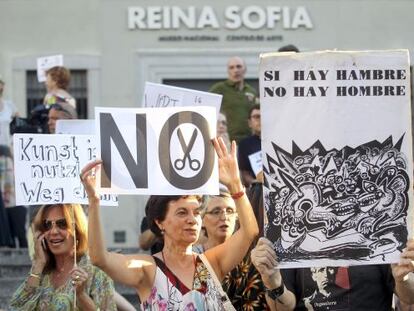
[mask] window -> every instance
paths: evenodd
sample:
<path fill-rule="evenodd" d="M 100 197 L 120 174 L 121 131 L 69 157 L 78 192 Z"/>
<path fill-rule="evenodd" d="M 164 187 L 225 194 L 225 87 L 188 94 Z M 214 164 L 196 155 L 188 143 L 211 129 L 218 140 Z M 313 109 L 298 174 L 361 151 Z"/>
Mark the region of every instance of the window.
<path fill-rule="evenodd" d="M 114 234 L 114 243 L 125 243 L 126 241 L 126 232 L 124 231 L 115 231 L 113 232 Z"/>
<path fill-rule="evenodd" d="M 78 115 L 80 119 L 86 119 L 87 117 L 88 106 L 87 105 L 88 101 L 87 96 L 87 70 L 71 70 L 71 79 L 68 92 L 76 99 L 77 105 L 77 109 Z M 30 70 L 26 72 L 26 86 L 27 102 L 26 107 L 27 111 L 27 115 L 29 115 L 33 108 L 38 105 L 43 103 L 43 99 L 46 93 L 45 83 L 39 83 L 37 79 L 37 74 L 35 70 Z"/>

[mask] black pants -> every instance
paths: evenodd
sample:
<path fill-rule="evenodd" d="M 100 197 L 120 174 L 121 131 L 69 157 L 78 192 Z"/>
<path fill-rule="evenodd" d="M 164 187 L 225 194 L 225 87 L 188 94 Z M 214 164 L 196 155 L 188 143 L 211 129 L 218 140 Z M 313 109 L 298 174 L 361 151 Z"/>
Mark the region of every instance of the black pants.
<path fill-rule="evenodd" d="M 10 229 L 11 234 L 14 241 L 17 239 L 20 248 L 27 248 L 28 246 L 26 235 L 26 217 L 27 211 L 26 207 L 22 206 L 17 206 L 13 207 L 5 208 L 7 213 Z"/>

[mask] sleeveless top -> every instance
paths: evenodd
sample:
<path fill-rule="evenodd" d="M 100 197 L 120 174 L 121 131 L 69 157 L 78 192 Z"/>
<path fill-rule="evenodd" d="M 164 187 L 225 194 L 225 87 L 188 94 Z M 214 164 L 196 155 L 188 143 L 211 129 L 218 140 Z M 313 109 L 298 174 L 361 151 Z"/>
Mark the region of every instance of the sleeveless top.
<path fill-rule="evenodd" d="M 163 310 L 186 311 L 199 311 L 204 310 L 219 311 L 224 309 L 221 299 L 220 293 L 209 272 L 199 257 L 197 256 L 195 262 L 196 266 L 192 289 L 187 288 L 172 271 L 170 271 L 163 261 L 153 255 L 153 257 L 157 266 L 156 270 L 154 283 L 149 298 L 141 304 L 141 310 L 145 311 L 150 310 L 165 311 Z"/>

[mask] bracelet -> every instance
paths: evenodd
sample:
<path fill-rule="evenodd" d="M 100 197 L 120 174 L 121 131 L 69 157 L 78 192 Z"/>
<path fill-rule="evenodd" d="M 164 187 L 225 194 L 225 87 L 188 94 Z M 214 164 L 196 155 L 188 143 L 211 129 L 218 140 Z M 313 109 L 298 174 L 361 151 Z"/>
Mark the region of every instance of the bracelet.
<path fill-rule="evenodd" d="M 36 278 L 40 280 L 41 279 L 41 275 L 40 277 L 41 274 L 37 274 L 32 272 L 28 275 L 35 278 Z"/>
<path fill-rule="evenodd" d="M 245 193 L 245 189 L 242 190 L 242 191 L 232 194 L 231 195 L 232 199 L 235 200 L 240 199 Z"/>

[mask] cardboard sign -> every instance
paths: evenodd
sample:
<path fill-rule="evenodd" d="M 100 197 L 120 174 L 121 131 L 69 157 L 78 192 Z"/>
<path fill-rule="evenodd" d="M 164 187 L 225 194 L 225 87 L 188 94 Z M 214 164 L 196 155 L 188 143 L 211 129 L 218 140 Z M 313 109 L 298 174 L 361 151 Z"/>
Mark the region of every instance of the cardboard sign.
<path fill-rule="evenodd" d="M 95 120 L 90 119 L 84 120 L 77 119 L 75 120 L 71 120 L 61 119 L 56 121 L 56 128 L 55 130 L 56 134 L 89 135 L 94 135 L 95 133 Z"/>
<path fill-rule="evenodd" d="M 63 66 L 63 55 L 53 55 L 55 56 L 50 56 L 37 58 L 37 77 L 39 82 L 44 82 L 46 81 L 46 77 L 45 72 L 49 69 L 56 66 Z"/>
<path fill-rule="evenodd" d="M 90 135 L 67 135 L 25 134 L 14 134 L 14 159 L 15 179 L 16 205 L 34 205 L 64 203 L 73 203 L 88 204 L 88 200 L 82 184 L 79 177 L 80 171 L 84 165 L 94 159 L 95 149 L 94 137 Z M 106 195 L 101 195 L 102 204 L 117 206 L 117 197 Z"/>
<path fill-rule="evenodd" d="M 174 194 L 215 194 L 219 193 L 218 173 L 216 155 L 210 139 L 215 138 L 216 120 L 215 109 L 211 107 L 198 107 L 154 108 L 95 108 L 97 132 L 100 145 L 98 155 L 103 161 L 102 177 L 100 181 L 101 191 L 105 193 L 130 194 L 157 194 L 161 195 Z"/>
<path fill-rule="evenodd" d="M 59 134 L 82 135 L 92 135 L 90 143 L 92 150 L 92 160 L 96 159 L 97 145 L 97 139 L 95 135 L 95 120 L 91 119 L 85 120 L 69 120 L 61 119 L 56 121 L 56 133 Z M 115 194 L 106 194 L 101 196 L 100 204 L 103 206 L 114 206 L 115 201 L 117 206 L 118 198 Z"/>
<path fill-rule="evenodd" d="M 261 171 L 262 171 L 262 154 L 261 149 L 260 151 L 253 153 L 248 156 L 250 164 L 255 176 Z"/>
<path fill-rule="evenodd" d="M 404 50 L 392 51 L 341 52 L 337 51 L 292 54 L 278 53 L 261 55 L 260 80 L 262 123 L 262 141 L 265 183 L 264 192 L 264 201 L 268 219 L 265 235 L 273 241 L 282 268 L 366 264 L 381 264 L 397 262 L 408 238 L 407 232 L 412 226 L 411 186 L 412 170 L 410 99 L 410 69 L 408 52 Z"/>
<path fill-rule="evenodd" d="M 216 108 L 216 114 L 218 115 L 220 108 L 222 99 L 222 95 L 206 92 L 183 88 L 148 82 L 146 82 L 143 100 L 143 107 L 154 108 L 176 107 L 189 106 L 211 106 Z"/>

